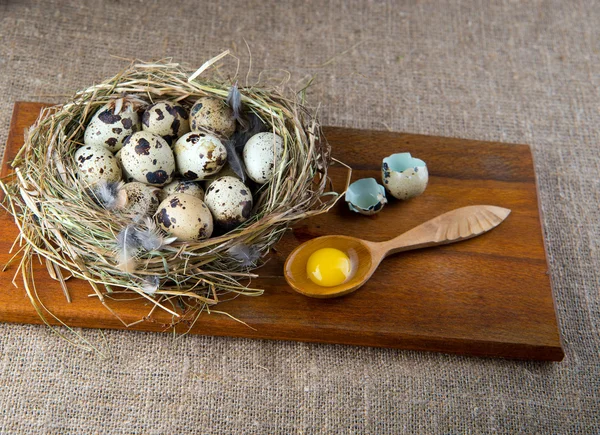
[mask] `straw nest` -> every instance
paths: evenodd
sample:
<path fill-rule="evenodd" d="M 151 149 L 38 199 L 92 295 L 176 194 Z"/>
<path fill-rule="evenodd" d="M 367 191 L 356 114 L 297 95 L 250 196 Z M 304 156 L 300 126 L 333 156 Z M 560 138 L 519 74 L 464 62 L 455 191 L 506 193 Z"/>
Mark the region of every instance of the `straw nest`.
<path fill-rule="evenodd" d="M 82 145 L 85 128 L 97 109 L 111 101 L 127 96 L 138 100 L 143 105 L 166 99 L 179 102 L 189 109 L 199 97 L 208 96 L 226 100 L 235 80 L 204 80 L 206 65 L 195 73 L 169 61 L 154 63 L 135 62 L 116 76 L 75 94 L 67 103 L 45 109 L 37 121 L 26 133 L 25 144 L 13 162 L 14 174 L 0 185 L 6 194 L 2 205 L 13 215 L 20 232 L 13 258 L 30 299 L 43 319 L 44 308 L 36 294 L 32 263 L 36 256 L 45 262 L 51 277 L 58 281 L 69 299 L 67 280 L 71 276 L 88 281 L 101 303 L 123 292 L 144 298 L 172 314 L 174 322 L 190 317 L 218 302 L 221 296 L 228 293 L 255 296 L 262 294 L 262 290 L 250 287 L 251 278 L 257 277 L 250 271 L 259 266 L 272 246 L 278 241 L 288 227 L 299 220 L 328 210 L 337 198 L 328 181 L 327 172 L 330 161 L 330 149 L 315 118 L 303 104 L 303 92 L 285 97 L 281 91 L 253 86 L 239 87 L 244 113 L 256 115 L 268 129 L 284 139 L 284 158 L 271 182 L 255 188 L 253 212 L 250 219 L 233 230 L 198 242 L 175 242 L 152 251 L 136 251 L 135 270 L 125 272 L 118 264 L 116 241 L 120 232 L 132 223 L 130 215 L 100 206 L 93 192 L 78 178 L 74 153 Z M 241 247 L 255 253 L 255 258 L 248 262 L 233 253 Z"/>

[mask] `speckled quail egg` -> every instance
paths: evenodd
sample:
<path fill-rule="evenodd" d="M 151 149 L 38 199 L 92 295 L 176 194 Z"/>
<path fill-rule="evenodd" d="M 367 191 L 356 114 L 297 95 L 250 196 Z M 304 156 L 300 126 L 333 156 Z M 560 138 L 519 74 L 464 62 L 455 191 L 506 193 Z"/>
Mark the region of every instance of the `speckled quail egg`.
<path fill-rule="evenodd" d="M 223 101 L 216 98 L 206 97 L 202 97 L 194 104 L 190 112 L 190 124 L 191 130 L 199 132 L 204 131 L 208 131 L 217 133 L 226 137 L 230 137 L 234 132 L 236 127 L 232 109 Z"/>
<path fill-rule="evenodd" d="M 148 107 L 145 111 L 142 118 L 142 127 L 144 131 L 156 134 L 163 137 L 170 146 L 182 135 L 190 131 L 189 122 L 189 116 L 187 110 L 180 104 L 175 102 L 161 101 Z"/>
<path fill-rule="evenodd" d="M 248 176 L 254 181 L 260 184 L 268 182 L 273 176 L 276 169 L 281 162 L 283 155 L 283 139 L 279 136 L 271 132 L 263 132 L 252 136 L 247 142 L 244 148 L 243 155 L 244 162 Z"/>
<path fill-rule="evenodd" d="M 217 173 L 207 177 L 203 180 L 205 189 L 208 189 L 209 187 L 215 180 L 224 176 L 231 176 L 240 179 L 240 178 L 227 162 L 221 170 Z"/>
<path fill-rule="evenodd" d="M 348 204 L 350 210 L 365 215 L 372 215 L 379 212 L 387 202 L 384 187 L 376 182 L 375 178 L 365 178 L 356 181 L 349 185 L 345 195 L 345 200 Z"/>
<path fill-rule="evenodd" d="M 141 131 L 133 134 L 126 140 L 121 152 L 121 162 L 126 172 L 136 181 L 156 186 L 161 186 L 166 184 L 172 180 L 175 170 L 175 161 L 173 153 L 170 147 L 162 137 L 145 131 Z"/>
<path fill-rule="evenodd" d="M 77 164 L 77 171 L 79 179 L 83 182 L 91 186 L 101 180 L 112 181 L 120 181 L 122 174 L 121 170 L 114 155 L 106 148 L 98 145 L 92 146 L 86 146 L 84 145 L 76 151 L 74 157 Z"/>
<path fill-rule="evenodd" d="M 186 134 L 177 140 L 173 148 L 176 160 L 178 171 L 184 179 L 191 181 L 201 180 L 219 171 L 227 161 L 227 150 L 220 140 L 216 137 L 208 134 L 192 132 Z"/>
<path fill-rule="evenodd" d="M 202 187 L 199 183 L 194 181 L 189 181 L 177 180 L 168 184 L 162 188 L 162 195 L 165 197 L 177 193 L 183 193 L 191 195 L 203 200 L 205 195 L 204 189 Z"/>
<path fill-rule="evenodd" d="M 84 141 L 85 145 L 96 145 L 105 147 L 114 153 L 121 148 L 126 137 L 130 135 L 136 131 L 140 130 L 140 124 L 138 112 L 138 104 L 131 101 L 126 98 L 112 101 L 101 107 L 94 115 L 86 128 L 84 135 Z"/>
<path fill-rule="evenodd" d="M 115 155 L 118 164 L 121 169 L 122 173 L 122 179 L 126 182 L 130 182 L 134 181 L 133 177 L 128 173 L 127 172 L 123 166 L 121 157 L 122 151 L 122 147 Z"/>
<path fill-rule="evenodd" d="M 397 199 L 404 200 L 418 196 L 425 191 L 428 181 L 428 172 L 426 164 L 422 160 L 412 157 L 410 153 L 398 153 L 389 156 L 383 159 L 382 168 L 382 178 L 385 188 Z"/>
<path fill-rule="evenodd" d="M 190 242 L 202 240 L 211 236 L 213 229 L 213 218 L 206 204 L 198 198 L 187 194 L 176 193 L 167 197 L 160 203 L 155 217 L 156 221 L 161 228 L 171 235 L 176 237 L 180 241 L 186 241 Z"/>
<path fill-rule="evenodd" d="M 221 227 L 227 230 L 232 229 L 244 222 L 250 217 L 252 209 L 253 201 L 250 189 L 237 178 L 229 176 L 225 176 L 214 181 L 206 191 L 205 200 L 206 204 L 210 210 L 216 223 Z"/>
<path fill-rule="evenodd" d="M 126 211 L 131 214 L 141 217 L 153 215 L 156 211 L 159 204 L 158 193 L 159 189 L 147 185 L 139 182 L 132 182 L 124 184 L 123 189 L 126 193 L 127 197 Z"/>

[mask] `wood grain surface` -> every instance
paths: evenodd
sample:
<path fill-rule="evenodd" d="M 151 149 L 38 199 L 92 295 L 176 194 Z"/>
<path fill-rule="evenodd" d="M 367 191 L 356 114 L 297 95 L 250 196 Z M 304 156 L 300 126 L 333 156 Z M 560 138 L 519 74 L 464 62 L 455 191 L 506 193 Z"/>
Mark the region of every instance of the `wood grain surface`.
<path fill-rule="evenodd" d="M 546 259 L 531 152 L 528 146 L 385 132 L 325 127 L 325 134 L 332 146 L 334 157 L 353 167 L 353 180 L 365 177 L 380 178 L 380 162 L 388 154 L 406 151 L 427 162 L 430 175 L 429 186 L 423 195 L 403 203 L 392 199 L 381 213 L 368 217 L 352 213 L 342 201 L 328 214 L 300 222 L 282 239 L 252 285 L 267 290 L 260 298 L 240 297 L 220 304 L 218 308 L 246 322 L 246 326 L 220 314 L 203 314 L 191 332 L 199 334 L 388 347 L 488 356 L 559 361 L 563 359 Z M 289 288 L 283 277 L 283 265 L 288 254 L 300 243 L 321 235 L 340 234 L 376 241 L 390 239 L 440 214 L 459 207 L 488 204 L 512 209 L 510 216 L 493 231 L 460 243 L 397 254 L 386 259 L 366 284 L 357 292 L 336 299 L 317 299 L 305 297 Z M 41 299 L 52 312 L 72 327 L 124 328 L 121 322 L 102 306 L 86 283 L 75 280 L 68 281 L 72 303 L 67 303 L 59 284 L 50 278 L 44 266 L 35 265 L 36 283 Z M 14 267 L 0 274 L 0 322 L 41 323 L 22 287 L 12 286 Z M 16 103 L 2 171 L 6 175 L 6 165 L 23 142 L 23 130 L 33 123 L 43 105 L 36 103 Z M 107 302 L 128 323 L 145 317 L 151 307 L 145 300 Z M 17 233 L 11 217 L 3 213 L 0 217 L 0 264 L 10 259 L 8 252 Z M 130 328 L 148 331 L 166 331 L 170 319 L 161 314 Z M 332 166 L 331 172 L 335 185 L 342 188 L 347 173 L 342 166 Z"/>

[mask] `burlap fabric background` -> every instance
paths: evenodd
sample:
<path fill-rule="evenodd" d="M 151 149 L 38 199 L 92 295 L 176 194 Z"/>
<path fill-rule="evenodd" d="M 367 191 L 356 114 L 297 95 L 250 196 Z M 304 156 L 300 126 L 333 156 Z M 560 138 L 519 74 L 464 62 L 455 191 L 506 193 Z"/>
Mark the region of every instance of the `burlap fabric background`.
<path fill-rule="evenodd" d="M 364 433 L 477 434 L 488 433 L 593 434 L 599 432 L 599 333 L 600 149 L 600 5 L 596 2 L 417 2 L 266 2 L 262 1 L 210 2 L 27 2 L 0 0 L 0 144 L 5 142 L 14 100 L 61 100 L 47 95 L 67 94 L 114 74 L 126 64 L 110 55 L 151 60 L 169 56 L 195 67 L 228 47 L 245 57 L 244 37 L 252 49 L 254 71 L 280 67 L 293 73 L 292 83 L 316 74 L 310 101 L 323 103 L 320 113 L 325 124 L 532 144 L 535 156 L 557 311 L 567 357 L 559 364 L 495 360 L 380 349 L 188 336 L 175 342 L 171 336 L 147 333 L 82 330 L 82 334 L 112 352 L 108 361 L 73 348 L 44 327 L 0 324 L 0 430 L 4 433 L 141 433 L 152 434 L 189 433 Z"/>

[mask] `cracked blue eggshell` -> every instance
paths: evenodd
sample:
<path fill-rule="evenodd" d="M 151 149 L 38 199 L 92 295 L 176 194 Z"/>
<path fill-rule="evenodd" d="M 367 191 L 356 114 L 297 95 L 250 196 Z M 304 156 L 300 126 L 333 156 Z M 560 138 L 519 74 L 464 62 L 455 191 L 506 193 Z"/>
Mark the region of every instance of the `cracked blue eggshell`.
<path fill-rule="evenodd" d="M 349 186 L 345 195 L 345 200 L 348 204 L 350 210 L 365 215 L 372 215 L 379 212 L 387 202 L 387 200 L 384 187 L 376 182 L 375 178 L 365 178 L 356 181 Z"/>

